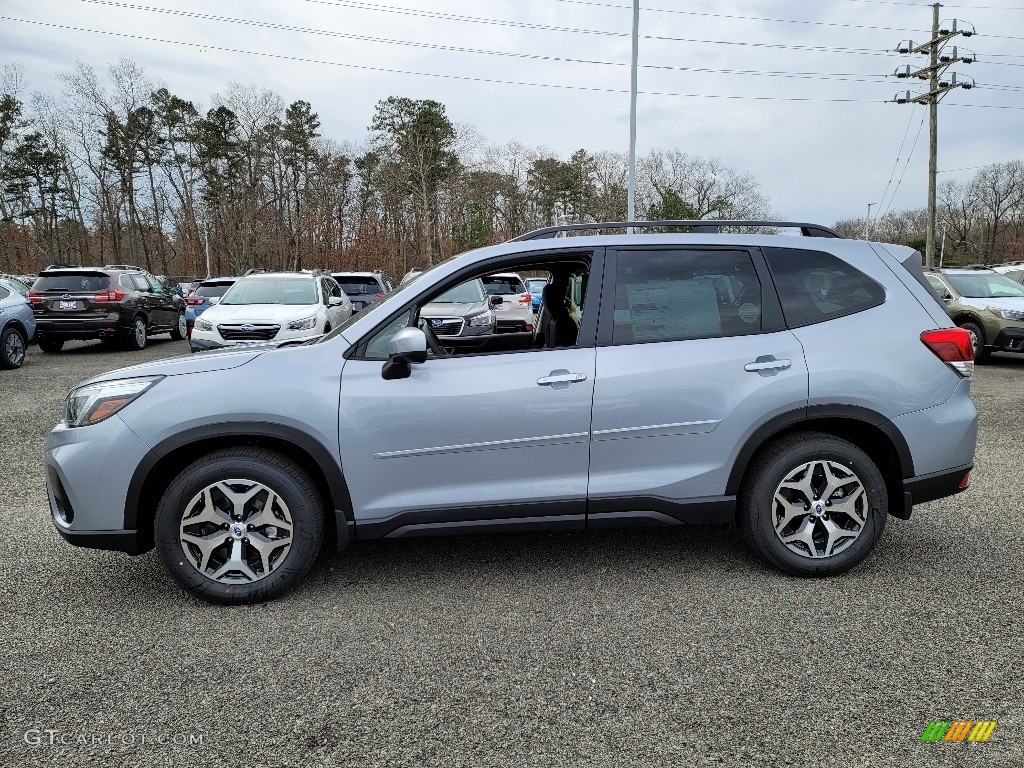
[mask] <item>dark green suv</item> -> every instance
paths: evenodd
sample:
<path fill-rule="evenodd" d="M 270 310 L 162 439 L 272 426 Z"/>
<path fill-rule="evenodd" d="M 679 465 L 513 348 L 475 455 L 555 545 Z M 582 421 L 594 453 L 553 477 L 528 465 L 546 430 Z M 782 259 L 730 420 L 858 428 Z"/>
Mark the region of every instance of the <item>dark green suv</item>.
<path fill-rule="evenodd" d="M 975 349 L 974 362 L 983 362 L 993 351 L 1024 352 L 1024 286 L 1004 275 L 988 268 L 949 268 L 926 270 L 926 277 L 938 296 L 943 300 L 955 324 L 969 332 Z"/>

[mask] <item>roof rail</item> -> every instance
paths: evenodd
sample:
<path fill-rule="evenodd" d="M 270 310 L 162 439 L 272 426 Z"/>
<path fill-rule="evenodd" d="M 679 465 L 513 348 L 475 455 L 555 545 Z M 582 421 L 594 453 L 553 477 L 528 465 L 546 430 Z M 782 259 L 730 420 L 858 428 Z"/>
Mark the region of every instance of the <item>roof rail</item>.
<path fill-rule="evenodd" d="M 626 228 L 647 229 L 655 227 L 690 227 L 694 233 L 704 233 L 719 234 L 722 227 L 734 227 L 743 226 L 785 228 L 799 228 L 803 236 L 813 237 L 842 238 L 839 233 L 831 229 L 817 224 L 794 222 L 750 220 L 658 220 L 656 221 L 610 222 L 597 222 L 554 226 L 538 229 L 513 238 L 508 242 L 518 242 L 539 239 L 550 238 L 561 232 Z"/>
<path fill-rule="evenodd" d="M 259 274 L 266 273 L 268 270 L 261 268 L 250 268 L 245 271 L 242 276 L 247 276 L 255 274 Z"/>
<path fill-rule="evenodd" d="M 45 267 L 43 271 L 54 269 L 75 268 L 82 268 L 80 264 L 52 264 L 46 267 Z"/>
<path fill-rule="evenodd" d="M 123 264 L 108 264 L 103 267 L 105 269 L 132 270 L 139 271 L 145 271 L 141 267 L 133 265 Z"/>

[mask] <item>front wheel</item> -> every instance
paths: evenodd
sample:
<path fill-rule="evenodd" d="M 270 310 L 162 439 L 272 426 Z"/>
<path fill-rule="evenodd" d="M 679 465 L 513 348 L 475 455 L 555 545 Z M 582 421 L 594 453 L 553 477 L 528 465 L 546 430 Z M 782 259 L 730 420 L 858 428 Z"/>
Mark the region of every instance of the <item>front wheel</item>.
<path fill-rule="evenodd" d="M 173 340 L 180 341 L 187 338 L 187 325 L 184 311 L 178 314 L 178 318 L 175 328 L 170 331 L 170 336 Z"/>
<path fill-rule="evenodd" d="M 155 523 L 156 545 L 165 566 L 178 584 L 191 593 L 214 603 L 256 603 L 277 597 L 300 581 L 311 567 L 319 551 L 323 536 L 324 512 L 316 487 L 306 472 L 285 456 L 262 448 L 246 447 L 219 450 L 200 459 L 181 472 L 170 484 L 158 506 Z"/>
<path fill-rule="evenodd" d="M 857 446 L 836 436 L 815 432 L 801 432 L 781 438 L 761 451 L 748 468 L 740 493 L 740 529 L 747 543 L 768 564 L 793 575 L 819 577 L 844 573 L 860 563 L 871 551 L 884 530 L 888 509 L 887 492 L 883 476 L 873 461 Z"/>
<path fill-rule="evenodd" d="M 960 324 L 959 327 L 967 331 L 974 349 L 974 359 L 976 363 L 981 363 L 987 360 L 989 353 L 985 346 L 986 342 L 984 331 L 979 325 L 973 322 L 968 321 Z"/>

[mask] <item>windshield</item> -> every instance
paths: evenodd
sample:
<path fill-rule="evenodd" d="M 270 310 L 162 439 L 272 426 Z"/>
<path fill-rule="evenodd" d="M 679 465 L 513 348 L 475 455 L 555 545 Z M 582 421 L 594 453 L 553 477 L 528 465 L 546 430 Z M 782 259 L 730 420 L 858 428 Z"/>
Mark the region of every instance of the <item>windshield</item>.
<path fill-rule="evenodd" d="M 375 278 L 371 277 L 345 276 L 345 275 L 337 274 L 333 276 L 340 286 L 346 295 L 363 294 L 376 294 L 381 292 L 382 290 Z"/>
<path fill-rule="evenodd" d="M 34 292 L 54 291 L 69 292 L 77 292 L 82 291 L 95 292 L 108 290 L 110 286 L 110 278 L 107 274 L 94 272 L 64 273 L 53 275 L 42 274 L 32 287 Z"/>
<path fill-rule="evenodd" d="M 478 279 L 474 279 L 458 285 L 429 302 L 433 304 L 446 303 L 476 303 L 483 302 L 485 298 L 482 282 Z"/>
<path fill-rule="evenodd" d="M 196 289 L 193 295 L 204 297 L 222 297 L 234 283 L 218 283 L 216 284 L 202 284 Z"/>
<path fill-rule="evenodd" d="M 242 279 L 237 282 L 224 295 L 221 305 L 277 304 L 282 305 L 312 305 L 317 303 L 316 287 L 313 280 L 289 278 L 274 279 L 261 277 L 253 279 Z"/>
<path fill-rule="evenodd" d="M 945 276 L 962 296 L 969 298 L 1011 298 L 1024 297 L 1024 286 L 1002 275 L 994 273 L 968 274 L 947 272 Z"/>

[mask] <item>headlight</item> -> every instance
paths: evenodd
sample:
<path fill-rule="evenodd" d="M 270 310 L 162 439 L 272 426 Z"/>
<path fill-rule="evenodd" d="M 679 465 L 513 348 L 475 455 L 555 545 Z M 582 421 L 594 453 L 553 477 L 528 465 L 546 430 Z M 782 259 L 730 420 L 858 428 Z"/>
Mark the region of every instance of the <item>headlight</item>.
<path fill-rule="evenodd" d="M 307 318 L 290 322 L 287 326 L 287 330 L 309 330 L 315 328 L 318 319 L 316 315 Z"/>
<path fill-rule="evenodd" d="M 140 396 L 164 377 L 160 376 L 150 376 L 95 383 L 74 389 L 68 396 L 65 402 L 63 419 L 67 426 L 72 427 L 95 424 L 111 416 Z"/>
<path fill-rule="evenodd" d="M 472 327 L 490 326 L 492 324 L 494 316 L 492 312 L 488 310 L 469 319 L 468 324 Z"/>
<path fill-rule="evenodd" d="M 1011 310 L 993 307 L 987 307 L 986 310 L 995 316 L 1004 320 L 1019 321 L 1024 320 L 1024 311 L 1016 310 Z"/>
<path fill-rule="evenodd" d="M 194 329 L 202 331 L 213 331 L 213 325 L 208 321 L 201 318 L 197 318 L 194 323 Z"/>

